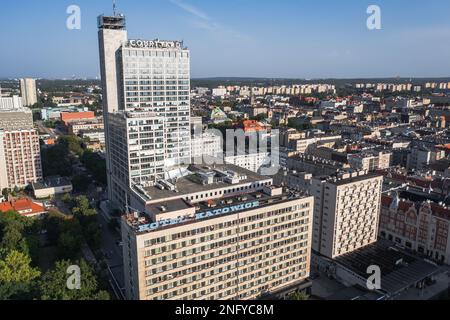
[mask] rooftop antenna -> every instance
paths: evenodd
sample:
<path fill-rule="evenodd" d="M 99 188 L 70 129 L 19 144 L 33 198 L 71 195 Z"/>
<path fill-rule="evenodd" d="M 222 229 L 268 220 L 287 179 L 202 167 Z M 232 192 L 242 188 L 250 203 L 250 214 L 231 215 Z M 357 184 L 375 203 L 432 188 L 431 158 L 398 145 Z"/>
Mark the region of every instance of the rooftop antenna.
<path fill-rule="evenodd" d="M 113 0 L 113 15 L 116 16 L 116 0 Z"/>

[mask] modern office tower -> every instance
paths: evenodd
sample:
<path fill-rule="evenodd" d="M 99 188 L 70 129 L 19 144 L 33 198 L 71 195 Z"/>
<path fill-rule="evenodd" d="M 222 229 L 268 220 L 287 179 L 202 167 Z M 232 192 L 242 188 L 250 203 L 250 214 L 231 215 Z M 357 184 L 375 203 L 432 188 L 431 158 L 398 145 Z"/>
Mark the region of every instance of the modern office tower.
<path fill-rule="evenodd" d="M 172 300 L 199 299 L 253 299 L 261 297 L 284 296 L 296 290 L 304 290 L 310 287 L 309 277 L 313 201 L 312 197 L 274 186 L 271 179 L 227 163 L 209 168 L 204 165 L 190 165 L 189 173 L 172 184 L 167 182 L 163 185 L 141 189 L 145 208 L 143 212 L 130 213 L 122 218 L 122 232 L 125 288 L 127 299 L 138 300 L 168 299 Z"/>
<path fill-rule="evenodd" d="M 20 79 L 20 85 L 21 95 L 24 107 L 25 106 L 31 106 L 37 103 L 37 98 L 36 81 L 35 79 L 27 78 L 22 78 L 24 79 Z"/>
<path fill-rule="evenodd" d="M 177 41 L 143 40 L 129 40 L 125 28 L 125 18 L 122 14 L 110 17 L 102 16 L 98 17 L 101 74 L 104 93 L 104 119 L 106 142 L 108 185 L 109 198 L 113 206 L 125 206 L 134 186 L 143 187 L 150 186 L 174 174 L 185 164 L 189 164 L 191 159 L 190 114 L 190 81 L 189 50 Z"/>
<path fill-rule="evenodd" d="M 31 183 L 42 179 L 42 172 L 40 152 L 39 137 L 33 126 L 32 112 L 28 109 L 15 109 L 11 110 L 0 110 L 0 190 L 6 188 L 23 187 Z"/>
<path fill-rule="evenodd" d="M 341 177 L 321 178 L 314 177 L 310 189 L 310 194 L 315 197 L 312 250 L 329 258 L 334 258 L 370 244 L 377 240 L 381 201 L 383 177 L 375 174 L 368 174 L 364 171 L 342 175 Z"/>

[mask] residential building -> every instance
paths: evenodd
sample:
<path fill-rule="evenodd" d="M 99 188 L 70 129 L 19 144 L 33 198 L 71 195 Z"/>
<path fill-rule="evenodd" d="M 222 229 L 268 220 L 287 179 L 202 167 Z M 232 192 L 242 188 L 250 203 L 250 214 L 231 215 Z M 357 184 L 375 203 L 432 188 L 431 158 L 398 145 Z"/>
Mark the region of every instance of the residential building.
<path fill-rule="evenodd" d="M 29 183 L 39 181 L 42 177 L 42 171 L 40 151 L 39 138 L 37 131 L 33 127 L 33 122 L 31 110 L 26 108 L 14 110 L 4 110 L 0 111 L 0 190 L 5 188 L 26 187 Z"/>
<path fill-rule="evenodd" d="M 0 212 L 14 211 L 22 216 L 27 217 L 35 217 L 43 215 L 47 213 L 44 207 L 40 204 L 32 201 L 28 199 L 18 199 L 0 203 Z"/>
<path fill-rule="evenodd" d="M 270 154 L 267 152 L 260 152 L 258 153 L 248 153 L 240 155 L 229 156 L 225 156 L 224 161 L 227 163 L 232 164 L 245 169 L 249 170 L 253 172 L 260 172 L 260 168 L 266 164 L 270 164 Z"/>
<path fill-rule="evenodd" d="M 450 208 L 444 204 L 435 203 L 427 200 L 415 202 L 404 198 L 400 198 L 397 192 L 393 195 L 382 195 L 382 201 L 379 234 L 381 238 L 391 241 L 407 249 L 412 250 L 435 261 L 443 263 L 450 264 Z"/>
<path fill-rule="evenodd" d="M 0 95 L 0 110 L 23 109 L 21 108 L 23 108 L 22 99 L 22 98 L 18 96 L 6 97 L 1 97 Z"/>
<path fill-rule="evenodd" d="M 387 169 L 391 166 L 392 160 L 392 152 L 386 151 L 375 151 L 373 152 L 364 152 L 356 154 L 350 154 L 347 156 L 348 162 L 352 168 L 359 170 L 370 171 L 380 170 Z"/>
<path fill-rule="evenodd" d="M 24 79 L 20 79 L 20 88 L 22 101 L 24 106 L 31 106 L 37 103 L 37 96 L 36 81 L 35 79 L 27 78 L 22 78 Z"/>
<path fill-rule="evenodd" d="M 77 135 L 81 132 L 92 131 L 103 131 L 104 129 L 103 119 L 100 117 L 95 117 L 97 118 L 88 119 L 76 120 L 72 120 L 69 122 L 67 122 L 67 126 L 69 134 L 76 135 Z"/>
<path fill-rule="evenodd" d="M 407 168 L 410 169 L 420 170 L 429 165 L 445 157 L 445 151 L 423 145 L 424 146 L 414 146 L 409 149 L 409 153 L 407 157 Z"/>
<path fill-rule="evenodd" d="M 332 259 L 368 245 L 377 241 L 383 177 L 375 174 L 370 174 L 362 172 L 349 173 L 332 177 L 313 177 L 310 192 L 315 198 L 312 248 L 317 253 Z"/>
<path fill-rule="evenodd" d="M 214 134 L 210 132 L 205 132 L 198 136 L 194 135 L 191 140 L 192 149 L 191 154 L 192 152 L 192 158 L 202 161 L 204 156 L 205 156 L 223 159 L 223 153 L 222 136 Z"/>

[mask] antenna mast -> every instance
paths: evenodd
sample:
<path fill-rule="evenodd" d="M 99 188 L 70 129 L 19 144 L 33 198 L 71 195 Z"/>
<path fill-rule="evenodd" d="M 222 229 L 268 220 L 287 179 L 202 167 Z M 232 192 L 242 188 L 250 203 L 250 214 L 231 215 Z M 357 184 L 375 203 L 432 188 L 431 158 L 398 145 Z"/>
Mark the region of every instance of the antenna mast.
<path fill-rule="evenodd" d="M 113 0 L 113 15 L 116 16 L 116 0 Z"/>

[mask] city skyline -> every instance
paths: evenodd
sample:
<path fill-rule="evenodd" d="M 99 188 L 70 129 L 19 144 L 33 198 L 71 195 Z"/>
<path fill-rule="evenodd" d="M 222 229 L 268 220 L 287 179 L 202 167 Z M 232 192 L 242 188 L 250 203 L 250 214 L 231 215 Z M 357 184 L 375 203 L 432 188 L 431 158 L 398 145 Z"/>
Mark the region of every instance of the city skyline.
<path fill-rule="evenodd" d="M 368 30 L 366 26 L 368 1 L 353 1 L 343 4 L 337 4 L 326 1 L 319 6 L 303 2 L 264 3 L 231 1 L 225 4 L 209 3 L 204 1 L 170 0 L 158 0 L 151 3 L 118 2 L 118 11 L 129 17 L 130 38 L 139 35 L 148 39 L 158 38 L 183 40 L 187 43 L 192 54 L 192 78 L 219 77 L 309 78 L 434 77 L 445 77 L 450 75 L 450 68 L 441 63 L 450 52 L 450 42 L 444 40 L 450 36 L 450 27 L 443 23 L 449 4 L 438 0 L 427 3 L 426 7 L 418 2 L 399 1 L 395 3 L 380 0 L 382 30 Z M 96 15 L 103 13 L 112 13 L 111 0 L 101 0 L 94 3 L 81 0 L 74 4 L 81 8 L 81 30 L 70 30 L 66 29 L 67 8 L 74 3 L 66 2 L 42 1 L 38 4 L 25 0 L 3 5 L 4 11 L 12 13 L 0 22 L 3 30 L 10 30 L 5 36 L 5 42 L 11 44 L 0 53 L 1 78 L 13 78 L 25 76 L 40 78 L 96 78 L 99 74 L 96 39 L 92 35 L 96 27 Z M 15 24 L 11 17 L 21 15 L 23 22 L 12 29 L 7 27 Z M 432 20 L 423 19 L 423 15 L 432 16 Z M 146 16 L 145 12 L 155 12 L 159 15 L 151 14 Z M 433 45 L 432 51 L 424 43 Z M 323 11 L 323 4 L 329 9 Z"/>

